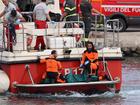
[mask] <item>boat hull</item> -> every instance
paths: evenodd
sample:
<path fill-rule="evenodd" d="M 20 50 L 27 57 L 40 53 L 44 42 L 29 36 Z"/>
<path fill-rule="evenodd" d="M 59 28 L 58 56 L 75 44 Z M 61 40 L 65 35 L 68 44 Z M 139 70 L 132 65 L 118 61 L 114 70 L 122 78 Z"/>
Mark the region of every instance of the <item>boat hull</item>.
<path fill-rule="evenodd" d="M 26 67 L 27 63 L 30 67 L 30 72 L 32 77 L 35 84 L 39 84 L 41 82 L 42 78 L 42 74 L 44 73 L 45 69 L 45 64 L 41 64 L 35 61 L 27 62 L 23 61 L 25 62 L 19 62 L 21 63 L 16 62 L 12 63 L 3 63 L 2 66 L 3 70 L 8 74 L 10 81 L 10 86 L 9 91 L 13 93 L 21 92 L 30 93 L 53 93 L 58 92 L 73 91 L 85 93 L 91 93 L 95 91 L 108 91 L 110 87 L 106 84 L 88 84 L 88 83 L 85 85 L 81 84 L 81 85 L 67 86 L 59 86 L 51 87 L 51 88 L 46 86 L 46 87 L 32 87 L 16 86 L 15 88 L 14 84 L 32 84 L 31 77 L 30 79 L 29 73 L 26 69 Z M 113 79 L 118 78 L 121 80 L 117 83 L 114 83 L 115 91 L 118 92 L 119 92 L 121 88 L 122 72 L 121 73 L 122 64 L 121 66 L 122 59 L 106 59 L 106 60 L 108 64 L 108 68 Z M 80 60 L 78 59 L 63 59 L 59 60 L 61 61 L 63 68 L 75 68 L 79 66 L 80 64 Z M 104 64 L 103 64 L 102 60 L 100 60 L 99 67 L 99 71 L 104 69 L 103 68 Z M 64 70 L 62 73 L 64 74 Z"/>
<path fill-rule="evenodd" d="M 56 94 L 54 93 L 66 94 L 76 92 L 80 93 L 89 94 L 102 93 L 106 91 L 110 91 L 112 87 L 110 87 L 114 85 L 113 84 L 121 82 L 118 80 L 114 82 L 115 83 L 108 81 L 108 82 L 106 81 L 105 83 L 101 82 L 103 83 L 99 82 L 92 82 L 78 83 L 78 84 L 76 83 L 72 84 L 74 83 L 70 84 L 72 83 L 60 84 L 53 85 L 43 84 L 44 85 L 40 84 L 39 85 L 37 84 L 33 84 L 35 85 L 31 84 L 26 85 L 24 84 L 15 84 L 15 85 L 18 90 L 18 92 L 23 93 L 47 93 Z"/>

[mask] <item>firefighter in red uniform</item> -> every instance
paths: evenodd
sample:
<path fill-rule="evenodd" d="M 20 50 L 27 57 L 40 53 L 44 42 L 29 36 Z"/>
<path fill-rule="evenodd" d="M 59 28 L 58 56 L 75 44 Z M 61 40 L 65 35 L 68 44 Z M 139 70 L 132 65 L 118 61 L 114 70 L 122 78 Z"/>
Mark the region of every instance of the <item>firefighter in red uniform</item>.
<path fill-rule="evenodd" d="M 48 59 L 42 59 L 41 58 L 40 63 L 46 63 L 46 69 L 45 73 L 44 73 L 42 78 L 45 79 L 47 77 L 49 79 L 49 83 L 57 83 L 55 82 L 59 83 L 57 82 L 62 83 L 64 83 L 65 82 L 63 77 L 59 72 L 60 69 L 61 71 L 62 67 L 60 62 L 56 60 L 57 54 L 56 50 L 53 50 L 51 53 L 51 54 Z"/>
<path fill-rule="evenodd" d="M 34 10 L 33 11 L 33 18 L 35 22 L 36 28 L 39 29 L 43 29 L 48 28 L 47 24 L 46 23 L 46 16 L 47 18 L 51 23 L 51 18 L 50 18 L 48 9 L 46 4 L 46 0 L 41 0 L 41 2 L 35 6 Z M 36 40 L 36 44 L 34 48 L 35 50 L 39 50 L 39 46 L 41 43 L 41 50 L 45 49 L 45 44 L 43 36 L 37 36 Z"/>
<path fill-rule="evenodd" d="M 86 48 L 87 48 L 84 52 L 82 56 L 82 60 L 80 66 L 81 67 L 86 67 L 84 68 L 90 70 L 89 73 L 89 75 L 96 75 L 97 77 L 97 71 L 99 66 L 98 57 L 98 53 L 96 49 L 95 50 L 94 46 L 92 42 L 87 42 Z"/>
<path fill-rule="evenodd" d="M 75 5 L 74 0 L 67 0 L 64 2 L 64 13 L 62 15 L 60 19 L 60 21 L 61 21 L 65 19 L 66 21 L 73 21 L 73 25 L 71 23 L 67 23 L 65 25 L 66 28 L 71 28 L 71 27 L 75 27 L 74 24 L 76 24 L 75 22 L 77 22 L 78 21 L 78 16 L 76 12 L 76 5 Z M 74 22 L 74 21 L 76 21 Z"/>

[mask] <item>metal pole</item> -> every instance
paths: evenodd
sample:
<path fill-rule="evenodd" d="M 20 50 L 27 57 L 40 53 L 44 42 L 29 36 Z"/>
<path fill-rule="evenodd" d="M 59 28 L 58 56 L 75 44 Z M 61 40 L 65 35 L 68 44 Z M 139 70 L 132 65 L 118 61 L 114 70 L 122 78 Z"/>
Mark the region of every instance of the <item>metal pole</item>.
<path fill-rule="evenodd" d="M 24 40 L 25 42 L 24 37 L 24 26 L 21 22 L 22 27 L 22 31 L 23 37 L 23 52 L 25 49 L 24 42 L 25 44 Z"/>
<path fill-rule="evenodd" d="M 10 42 L 10 29 L 9 31 L 10 26 L 9 23 L 7 28 L 8 30 L 8 38 L 7 36 L 8 40 L 7 41 L 8 45 L 7 43 L 8 51 L 10 51 L 10 44 L 12 44 L 12 42 Z"/>
<path fill-rule="evenodd" d="M 5 34 L 6 36 L 5 32 L 5 28 L 3 24 L 3 41 L 4 49 L 6 49 L 5 40 Z"/>
<path fill-rule="evenodd" d="M 104 46 L 105 48 L 107 44 L 106 41 L 107 29 L 107 23 L 105 15 L 104 16 Z"/>
<path fill-rule="evenodd" d="M 33 85 L 34 83 L 35 85 L 33 78 L 31 74 L 29 65 L 27 64 L 26 63 L 25 68 L 28 72 L 30 79 Z"/>
<path fill-rule="evenodd" d="M 105 60 L 104 54 L 103 50 L 105 49 L 102 49 L 102 54 L 103 60 L 104 72 L 107 71 L 109 76 L 111 80 L 112 82 L 113 80 L 112 76 L 107 66 L 107 64 Z"/>

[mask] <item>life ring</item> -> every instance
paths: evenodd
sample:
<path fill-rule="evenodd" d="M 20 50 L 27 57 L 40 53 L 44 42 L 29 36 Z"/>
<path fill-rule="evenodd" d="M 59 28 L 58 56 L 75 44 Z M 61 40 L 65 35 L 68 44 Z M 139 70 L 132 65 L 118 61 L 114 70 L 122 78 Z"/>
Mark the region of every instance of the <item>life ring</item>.
<path fill-rule="evenodd" d="M 8 90 L 10 85 L 10 81 L 8 76 L 4 71 L 0 70 L 0 93 L 4 93 Z"/>

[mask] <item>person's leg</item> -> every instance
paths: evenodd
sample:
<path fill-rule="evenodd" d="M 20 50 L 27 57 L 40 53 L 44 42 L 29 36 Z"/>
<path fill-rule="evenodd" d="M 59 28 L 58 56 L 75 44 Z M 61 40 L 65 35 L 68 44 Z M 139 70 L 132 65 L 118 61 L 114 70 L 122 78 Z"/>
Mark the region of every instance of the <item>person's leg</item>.
<path fill-rule="evenodd" d="M 34 48 L 34 49 L 39 50 L 39 44 L 41 44 L 41 49 L 45 49 L 45 44 L 43 36 L 37 36 L 36 40 L 36 44 Z M 35 21 L 36 27 L 38 29 L 44 29 L 48 27 L 46 23 L 46 21 Z"/>
<path fill-rule="evenodd" d="M 47 76 L 49 80 L 49 84 L 53 83 L 52 72 L 47 72 Z"/>
<path fill-rule="evenodd" d="M 44 37 L 42 36 L 41 35 L 39 39 L 41 43 L 41 50 L 43 50 L 47 47 L 45 47 Z"/>
<path fill-rule="evenodd" d="M 91 70 L 90 75 L 97 75 L 97 72 L 96 74 L 98 67 L 96 63 L 92 63 L 90 64 L 90 68 Z"/>
<path fill-rule="evenodd" d="M 50 83 L 56 83 L 57 78 L 58 74 L 57 72 L 47 72 L 47 75 L 50 81 Z"/>
<path fill-rule="evenodd" d="M 42 25 L 38 27 L 41 29 L 45 29 L 48 28 L 48 23 L 47 25 L 46 21 L 42 21 L 40 25 Z M 42 50 L 46 48 L 45 41 L 44 42 L 44 37 L 42 37 L 44 36 L 40 37 L 41 47 Z"/>
<path fill-rule="evenodd" d="M 91 18 L 89 17 L 85 18 L 84 17 L 85 30 L 85 37 L 88 38 L 89 33 L 91 29 Z"/>
<path fill-rule="evenodd" d="M 34 48 L 35 50 L 39 50 L 40 38 L 41 37 L 43 36 L 37 36 L 36 39 L 36 44 Z"/>
<path fill-rule="evenodd" d="M 6 28 L 6 32 L 7 42 L 7 49 L 5 50 L 9 51 L 9 49 L 12 53 L 13 49 L 12 38 L 12 34 L 11 36 L 9 28 Z"/>
<path fill-rule="evenodd" d="M 65 79 L 62 74 L 59 74 L 57 77 L 57 81 L 55 82 L 60 83 L 65 83 L 66 82 Z"/>

